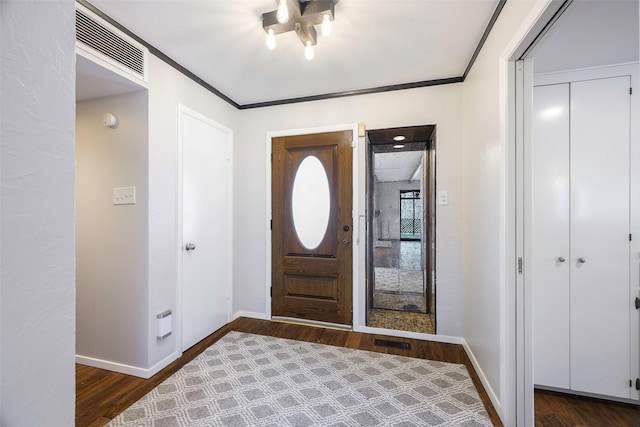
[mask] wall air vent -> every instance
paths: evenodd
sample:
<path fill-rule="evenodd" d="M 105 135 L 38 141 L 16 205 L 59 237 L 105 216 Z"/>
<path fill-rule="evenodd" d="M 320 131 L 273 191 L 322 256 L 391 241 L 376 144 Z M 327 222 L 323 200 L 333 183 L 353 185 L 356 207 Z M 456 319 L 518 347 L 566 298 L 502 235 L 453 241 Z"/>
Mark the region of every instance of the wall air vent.
<path fill-rule="evenodd" d="M 141 80 L 146 81 L 146 69 L 148 49 L 127 36 L 90 12 L 77 5 L 76 10 L 76 34 L 77 46 L 84 51 L 98 57 L 110 64 Z"/>

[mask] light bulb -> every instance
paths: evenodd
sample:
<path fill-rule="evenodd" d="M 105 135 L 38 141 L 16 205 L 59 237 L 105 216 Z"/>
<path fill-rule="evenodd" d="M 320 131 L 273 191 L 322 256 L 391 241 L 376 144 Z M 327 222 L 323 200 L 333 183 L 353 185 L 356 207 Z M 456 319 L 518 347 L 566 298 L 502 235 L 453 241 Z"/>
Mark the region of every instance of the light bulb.
<path fill-rule="evenodd" d="M 321 27 L 321 35 L 324 37 L 328 37 L 331 33 L 332 26 L 329 14 L 325 14 L 323 17 L 323 21 Z"/>
<path fill-rule="evenodd" d="M 289 13 L 287 4 L 287 0 L 279 0 L 279 4 L 277 10 L 277 21 L 282 24 L 287 23 L 289 19 Z"/>
<path fill-rule="evenodd" d="M 277 45 L 276 40 L 273 29 L 269 29 L 268 32 L 266 41 L 266 45 L 269 50 L 273 50 L 275 49 Z"/>
<path fill-rule="evenodd" d="M 305 53 L 305 58 L 309 60 L 312 60 L 314 57 L 314 50 L 310 40 L 306 42 Z"/>

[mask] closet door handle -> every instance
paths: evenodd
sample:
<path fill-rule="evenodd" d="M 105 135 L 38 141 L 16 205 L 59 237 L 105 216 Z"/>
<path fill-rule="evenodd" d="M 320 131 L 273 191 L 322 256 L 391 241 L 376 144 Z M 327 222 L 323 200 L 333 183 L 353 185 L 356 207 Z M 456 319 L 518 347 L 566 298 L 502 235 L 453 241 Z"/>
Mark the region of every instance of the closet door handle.
<path fill-rule="evenodd" d="M 578 262 L 580 263 L 584 263 L 586 262 L 585 258 L 581 257 L 579 259 L 578 257 Z"/>
<path fill-rule="evenodd" d="M 557 261 L 561 263 L 563 263 L 567 260 L 563 257 L 558 257 Z"/>

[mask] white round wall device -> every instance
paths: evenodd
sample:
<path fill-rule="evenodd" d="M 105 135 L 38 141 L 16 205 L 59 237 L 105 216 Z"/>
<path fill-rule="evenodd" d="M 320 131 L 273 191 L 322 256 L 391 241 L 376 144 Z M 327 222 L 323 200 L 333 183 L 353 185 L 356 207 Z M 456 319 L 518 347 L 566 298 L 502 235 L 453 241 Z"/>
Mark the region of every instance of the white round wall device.
<path fill-rule="evenodd" d="M 116 116 L 114 114 L 110 113 L 105 113 L 102 117 L 102 121 L 104 126 L 107 127 L 114 128 L 117 126 L 118 120 Z"/>

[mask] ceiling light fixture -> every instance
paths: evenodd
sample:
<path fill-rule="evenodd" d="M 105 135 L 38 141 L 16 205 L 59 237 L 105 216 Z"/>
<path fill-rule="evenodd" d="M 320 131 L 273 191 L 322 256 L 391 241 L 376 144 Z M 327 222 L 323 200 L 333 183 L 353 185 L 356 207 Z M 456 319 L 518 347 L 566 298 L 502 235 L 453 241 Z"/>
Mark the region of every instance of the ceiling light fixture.
<path fill-rule="evenodd" d="M 307 41 L 305 49 L 305 58 L 309 60 L 311 60 L 314 58 L 315 54 L 313 47 L 310 41 Z"/>
<path fill-rule="evenodd" d="M 339 0 L 278 0 L 278 6 L 276 10 L 262 14 L 263 29 L 267 34 L 267 47 L 272 51 L 276 46 L 275 35 L 293 31 L 305 47 L 305 57 L 310 60 L 314 57 L 314 47 L 317 43 L 317 36 L 316 25 L 321 25 L 320 31 L 322 36 L 326 37 L 330 35 L 334 12 L 335 4 Z"/>
<path fill-rule="evenodd" d="M 273 29 L 269 29 L 267 36 L 266 43 L 267 48 L 270 50 L 274 50 L 277 46 L 276 38 L 275 37 L 274 31 Z"/>
<path fill-rule="evenodd" d="M 406 139 L 405 136 L 399 135 L 393 138 L 394 141 L 404 141 Z"/>
<path fill-rule="evenodd" d="M 405 145 L 403 144 L 397 144 L 392 146 L 394 147 L 392 148 L 397 149 L 401 149 L 405 147 Z"/>
<path fill-rule="evenodd" d="M 277 20 L 280 24 L 286 24 L 289 20 L 289 11 L 287 3 L 287 0 L 279 0 L 279 4 L 277 8 L 276 16 Z"/>
<path fill-rule="evenodd" d="M 323 15 L 323 20 L 321 26 L 321 34 L 323 37 L 327 37 L 331 34 L 332 26 L 331 22 L 331 18 L 328 13 Z"/>

